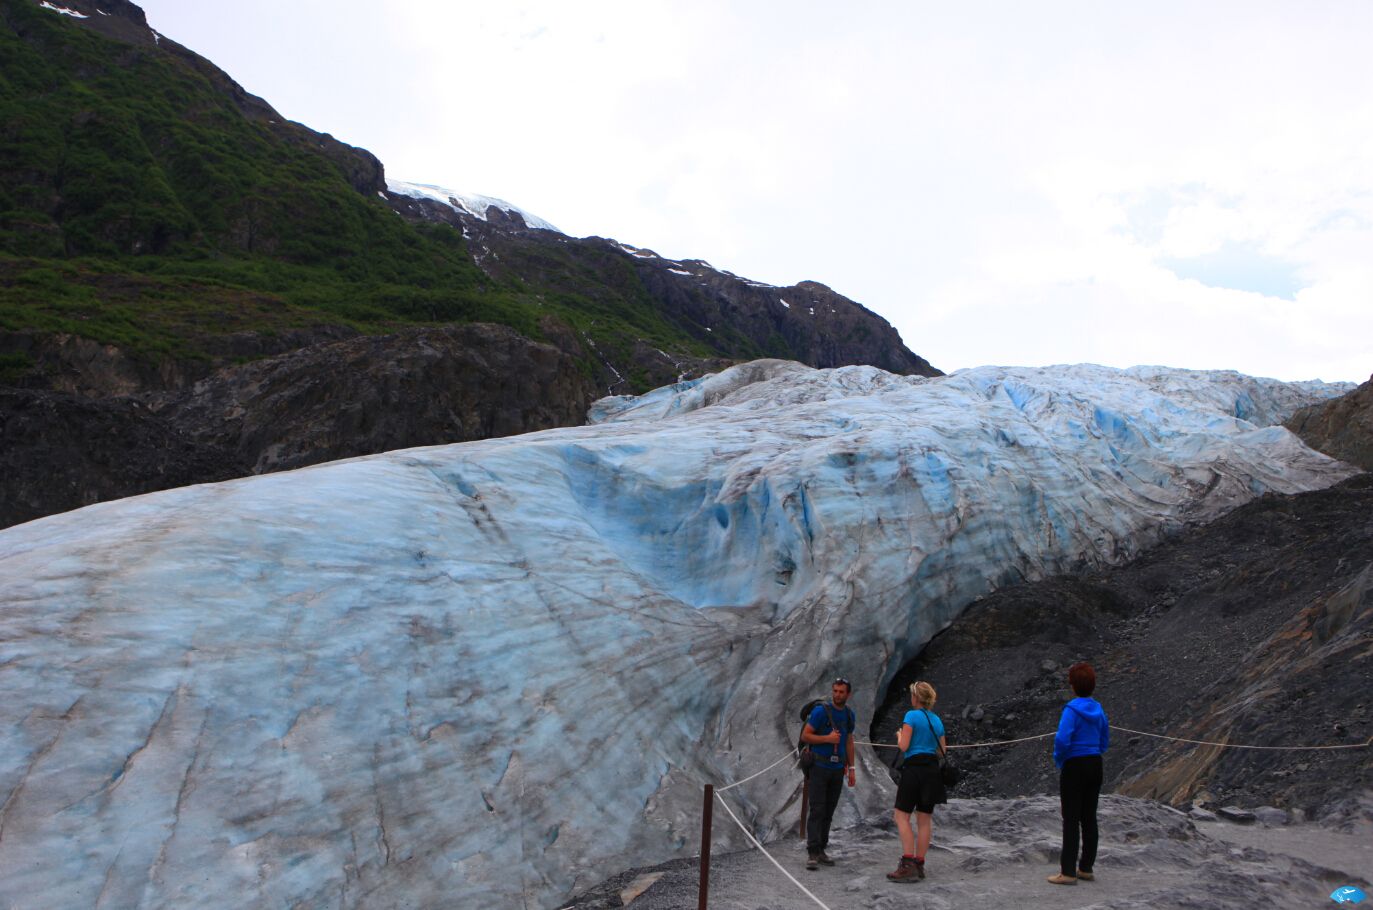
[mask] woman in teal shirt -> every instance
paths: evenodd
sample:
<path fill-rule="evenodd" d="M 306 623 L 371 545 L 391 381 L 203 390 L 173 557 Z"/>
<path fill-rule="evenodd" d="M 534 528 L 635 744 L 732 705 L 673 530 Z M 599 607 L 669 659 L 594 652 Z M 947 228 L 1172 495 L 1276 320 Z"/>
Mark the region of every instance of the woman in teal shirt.
<path fill-rule="evenodd" d="M 894 818 L 900 834 L 903 854 L 897 869 L 886 876 L 889 880 L 900 882 L 916 881 L 925 878 L 925 858 L 931 840 L 934 805 L 948 802 L 940 771 L 938 754 L 946 749 L 942 720 L 932 710 L 938 695 L 932 685 L 922 681 L 910 686 L 912 709 L 905 714 L 898 736 L 898 746 L 902 753 L 901 775 L 894 810 Z M 916 830 L 911 829 L 911 811 L 916 813 Z"/>

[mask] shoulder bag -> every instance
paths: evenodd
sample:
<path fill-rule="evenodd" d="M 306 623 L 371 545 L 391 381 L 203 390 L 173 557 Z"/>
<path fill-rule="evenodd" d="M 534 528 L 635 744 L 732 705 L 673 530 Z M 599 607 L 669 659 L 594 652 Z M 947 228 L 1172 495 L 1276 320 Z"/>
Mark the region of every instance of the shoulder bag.
<path fill-rule="evenodd" d="M 963 773 L 950 760 L 945 749 L 940 745 L 939 737 L 935 732 L 927 710 L 922 709 L 938 750 L 940 761 L 940 773 L 942 782 L 946 788 L 952 788 L 961 780 Z"/>

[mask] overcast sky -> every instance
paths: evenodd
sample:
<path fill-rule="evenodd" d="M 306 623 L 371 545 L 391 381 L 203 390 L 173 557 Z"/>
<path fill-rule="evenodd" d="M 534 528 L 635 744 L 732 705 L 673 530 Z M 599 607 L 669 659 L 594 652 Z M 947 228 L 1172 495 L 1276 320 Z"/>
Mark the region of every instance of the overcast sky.
<path fill-rule="evenodd" d="M 605 235 L 676 258 L 698 258 L 751 279 L 782 285 L 816 279 L 888 318 L 912 349 L 946 371 L 980 364 L 1137 363 L 1228 369 L 1287 379 L 1366 380 L 1373 365 L 1373 2 L 1041 3 L 581 2 L 364 2 L 360 0 L 140 0 L 152 27 L 209 58 L 284 115 L 376 153 L 390 177 L 504 198 L 577 236 Z"/>

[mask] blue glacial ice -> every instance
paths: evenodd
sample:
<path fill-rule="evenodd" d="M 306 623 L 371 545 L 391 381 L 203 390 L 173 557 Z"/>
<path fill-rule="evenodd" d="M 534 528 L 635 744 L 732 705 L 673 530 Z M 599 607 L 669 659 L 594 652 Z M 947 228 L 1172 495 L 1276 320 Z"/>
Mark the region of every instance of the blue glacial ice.
<path fill-rule="evenodd" d="M 1258 494 L 1322 488 L 1354 473 L 1273 424 L 1295 408 L 1345 389 L 1158 368 L 980 368 L 937 379 L 898 377 L 865 366 L 823 371 L 766 360 L 632 399 L 603 400 L 591 426 L 405 451 L 107 503 L 0 531 L 0 872 L 6 907 L 515 906 L 547 907 L 621 869 L 695 852 L 701 782 L 736 780 L 787 750 L 796 706 L 838 673 L 854 680 L 861 723 L 892 673 L 970 601 L 1004 583 L 1126 559 L 1172 530 L 1216 517 Z M 762 834 L 781 830 L 797 780 L 781 768 L 731 793 Z M 891 796 L 869 787 L 859 799 L 882 811 Z"/>

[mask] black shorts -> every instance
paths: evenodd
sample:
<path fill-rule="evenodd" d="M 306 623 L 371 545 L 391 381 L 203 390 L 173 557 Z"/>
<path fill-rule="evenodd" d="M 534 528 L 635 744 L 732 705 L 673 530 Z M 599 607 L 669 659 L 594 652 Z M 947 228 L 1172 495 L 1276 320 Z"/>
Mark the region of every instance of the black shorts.
<path fill-rule="evenodd" d="M 904 813 L 916 812 L 932 814 L 936 804 L 948 802 L 941 775 L 937 756 L 930 754 L 917 754 L 906 760 L 902 767 L 895 804 L 897 810 Z"/>

